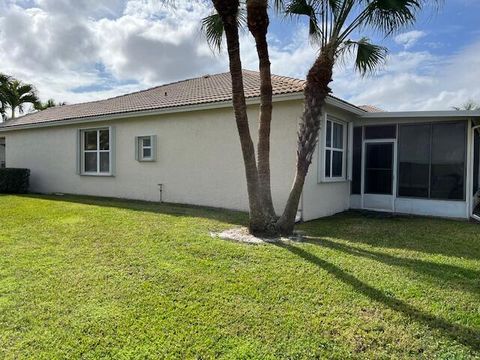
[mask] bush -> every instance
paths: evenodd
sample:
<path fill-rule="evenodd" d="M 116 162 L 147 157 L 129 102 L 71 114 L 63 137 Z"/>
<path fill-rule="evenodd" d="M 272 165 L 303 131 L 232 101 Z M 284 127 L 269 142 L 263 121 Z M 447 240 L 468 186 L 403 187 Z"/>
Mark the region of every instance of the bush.
<path fill-rule="evenodd" d="M 28 192 L 29 185 L 30 169 L 8 168 L 4 168 L 0 170 L 0 193 L 19 194 Z"/>

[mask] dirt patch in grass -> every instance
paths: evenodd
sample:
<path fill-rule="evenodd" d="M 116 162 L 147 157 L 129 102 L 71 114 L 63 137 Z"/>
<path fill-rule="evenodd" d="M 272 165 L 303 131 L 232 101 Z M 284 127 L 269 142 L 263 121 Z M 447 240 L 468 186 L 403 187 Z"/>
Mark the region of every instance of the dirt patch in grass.
<path fill-rule="evenodd" d="M 260 237 L 255 236 L 249 233 L 248 228 L 244 227 L 238 227 L 222 231 L 224 232 L 216 233 L 212 232 L 211 236 L 215 238 L 219 238 L 225 240 L 233 241 L 250 244 L 265 244 L 270 243 L 295 242 L 299 242 L 304 241 L 305 237 L 303 232 L 299 231 L 295 232 L 291 237 L 276 237 L 272 238 Z"/>

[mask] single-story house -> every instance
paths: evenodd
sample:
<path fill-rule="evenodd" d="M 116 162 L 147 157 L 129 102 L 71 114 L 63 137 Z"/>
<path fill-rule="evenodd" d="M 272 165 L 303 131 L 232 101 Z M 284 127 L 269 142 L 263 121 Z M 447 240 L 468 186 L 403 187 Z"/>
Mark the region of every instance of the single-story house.
<path fill-rule="evenodd" d="M 7 167 L 29 168 L 31 172 L 31 190 L 40 193 L 66 193 L 191 204 L 242 210 L 248 210 L 247 192 L 242 157 L 231 101 L 231 82 L 229 72 L 181 81 L 110 99 L 52 108 L 7 121 L 0 126 L 0 144 L 6 144 L 5 155 L 0 153 Z M 383 112 L 371 107 L 359 107 L 332 96 L 328 98 L 317 149 L 305 185 L 299 211 L 303 220 L 311 220 L 350 209 L 362 209 L 468 219 L 478 202 L 480 153 L 479 140 L 480 111 L 433 111 Z M 272 189 L 275 207 L 279 213 L 286 202 L 294 175 L 298 121 L 302 112 L 304 81 L 281 76 L 273 76 L 274 101 L 271 154 Z M 259 106 L 259 74 L 245 69 L 245 90 L 252 133 L 255 141 Z"/>

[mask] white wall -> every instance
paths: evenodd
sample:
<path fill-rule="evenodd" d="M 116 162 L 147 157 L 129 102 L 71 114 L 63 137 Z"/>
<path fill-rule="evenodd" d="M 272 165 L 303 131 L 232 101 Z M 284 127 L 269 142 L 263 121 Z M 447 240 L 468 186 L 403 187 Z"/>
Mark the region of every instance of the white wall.
<path fill-rule="evenodd" d="M 159 201 L 158 183 L 164 184 L 163 201 L 211 206 L 248 211 L 248 203 L 244 170 L 240 146 L 232 109 L 220 109 L 162 115 L 112 121 L 4 132 L 0 137 L 6 137 L 7 151 L 6 162 L 9 167 L 31 168 L 31 191 L 45 193 L 66 193 L 125 198 L 153 201 Z M 294 177 L 298 120 L 302 110 L 302 101 L 296 100 L 275 103 L 272 130 L 271 158 L 272 190 L 276 210 L 279 214 L 285 205 Z M 319 175 L 322 171 L 319 167 L 322 142 L 320 142 L 314 155 L 300 204 L 304 221 L 334 214 L 348 209 L 361 207 L 361 196 L 350 197 L 350 182 L 321 183 Z M 78 128 L 90 128 L 114 126 L 116 135 L 116 173 L 114 177 L 89 177 L 76 174 L 77 141 L 76 137 Z M 418 202 L 411 199 L 395 199 L 396 212 L 429 215 L 466 217 L 466 202 Z M 150 135 L 158 135 L 157 161 L 152 163 L 135 161 L 135 136 Z M 258 105 L 248 107 L 252 135 L 256 144 Z M 327 110 L 329 114 L 348 122 L 354 120 L 352 115 L 328 105 Z"/>
<path fill-rule="evenodd" d="M 323 170 L 321 166 L 321 159 L 323 152 L 323 131 L 319 136 L 319 141 L 313 157 L 308 176 L 305 183 L 303 195 L 302 217 L 306 221 L 335 214 L 349 209 L 350 205 L 350 181 L 330 182 L 321 182 Z M 327 109 L 327 114 L 348 123 L 353 121 L 352 115 L 338 109 L 329 106 Z M 348 156 L 346 156 L 347 174 L 348 172 Z"/>
<path fill-rule="evenodd" d="M 8 144 L 7 166 L 31 168 L 31 191 L 43 193 L 66 193 L 116 197 L 154 201 L 159 201 L 158 183 L 164 184 L 163 201 L 248 210 L 248 205 L 245 178 L 241 150 L 231 108 L 169 114 L 124 120 L 13 131 L 5 133 Z M 296 153 L 297 125 L 302 109 L 302 101 L 275 102 L 272 129 L 271 160 L 272 191 L 275 207 L 278 213 L 283 210 L 294 176 Z M 114 177 L 90 177 L 76 175 L 76 135 L 79 128 L 101 127 L 114 125 L 116 136 L 116 172 Z M 304 201 L 309 219 L 317 215 L 321 216 L 344 210 L 348 193 L 341 194 L 347 188 L 345 184 L 324 184 L 318 187 L 315 160 L 307 180 Z M 134 142 L 135 136 L 154 135 L 158 136 L 157 161 L 152 163 L 140 163 L 135 160 Z M 249 113 L 252 135 L 256 144 L 258 106 L 249 106 Z"/>

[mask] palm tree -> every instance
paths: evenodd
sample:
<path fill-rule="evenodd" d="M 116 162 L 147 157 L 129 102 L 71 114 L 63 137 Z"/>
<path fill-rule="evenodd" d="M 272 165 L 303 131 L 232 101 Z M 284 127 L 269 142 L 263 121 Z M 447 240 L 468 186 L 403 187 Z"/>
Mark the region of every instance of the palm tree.
<path fill-rule="evenodd" d="M 459 111 L 473 111 L 480 110 L 480 105 L 474 101 L 473 100 L 469 100 L 461 106 L 459 107 L 453 107 L 454 110 Z"/>
<path fill-rule="evenodd" d="M 5 90 L 11 80 L 10 76 L 0 73 L 0 120 L 5 120 L 6 118 L 6 109 L 7 105 L 6 100 Z"/>
<path fill-rule="evenodd" d="M 257 198 L 260 203 L 255 206 L 261 209 L 261 215 L 258 211 L 254 222 L 251 215 L 250 220 L 250 231 L 265 234 L 276 232 L 275 225 L 277 219 L 272 201 L 270 179 L 270 137 L 272 113 L 272 90 L 271 73 L 267 37 L 269 23 L 268 6 L 268 0 L 250 0 L 245 3 L 238 1 L 234 4 L 237 8 L 236 20 L 237 32 L 239 27 L 247 26 L 254 38 L 256 43 L 257 54 L 259 59 L 260 83 L 260 100 L 259 133 L 257 148 L 258 152 L 257 163 L 255 167 L 251 166 L 247 167 L 247 184 L 249 191 L 249 199 L 255 201 L 252 197 Z M 203 30 L 211 47 L 217 50 L 221 49 L 223 34 L 227 36 L 221 14 L 217 12 L 203 20 L 202 25 Z M 247 153 L 246 155 L 250 162 L 255 156 L 255 150 L 249 146 L 244 149 Z M 243 73 L 235 74 L 236 78 L 232 78 L 232 83 L 243 82 Z M 243 133 L 240 137 L 244 137 L 247 144 L 252 142 L 251 135 Z M 275 1 L 278 8 L 279 1 Z M 233 60 L 239 62 L 239 58 Z"/>
<path fill-rule="evenodd" d="M 56 103 L 54 99 L 49 99 L 44 103 L 43 103 L 40 101 L 39 101 L 35 104 L 34 105 L 34 109 L 40 111 L 45 110 L 49 108 L 66 105 L 66 103 L 64 102 Z"/>
<path fill-rule="evenodd" d="M 248 29 L 255 39 L 257 54 L 259 61 L 260 85 L 260 104 L 257 155 L 258 170 L 260 195 L 262 199 L 264 208 L 267 218 L 267 224 L 275 220 L 275 212 L 271 192 L 270 163 L 270 138 L 272 114 L 272 92 L 271 69 L 267 37 L 269 24 L 268 7 L 268 0 L 249 0 L 246 4 Z"/>
<path fill-rule="evenodd" d="M 276 0 L 275 5 L 290 16 L 306 16 L 308 20 L 310 35 L 319 47 L 318 55 L 306 78 L 304 109 L 298 133 L 296 176 L 283 215 L 273 224 L 274 232 L 285 234 L 292 233 L 303 187 L 316 145 L 326 98 L 331 91 L 329 85 L 332 79 L 334 65 L 347 53 L 354 53 L 356 69 L 363 75 L 374 70 L 386 60 L 387 48 L 373 44 L 365 37 L 353 39 L 353 34 L 368 28 L 387 36 L 404 27 L 414 23 L 418 12 L 428 4 L 429 0 L 296 0 L 286 1 Z M 220 45 L 222 34 L 225 34 L 232 78 L 233 102 L 245 164 L 250 205 L 250 231 L 257 233 L 271 232 L 272 225 L 269 220 L 267 200 L 272 195 L 265 185 L 267 177 L 259 175 L 267 173 L 269 146 L 269 135 L 271 116 L 271 86 L 270 65 L 266 37 L 268 26 L 267 0 L 248 0 L 246 4 L 248 27 L 255 39 L 260 63 L 261 83 L 261 109 L 259 135 L 259 154 L 258 169 L 255 161 L 255 152 L 248 127 L 242 77 L 238 34 L 241 12 L 239 0 L 212 0 L 217 13 L 204 20 L 203 27 L 211 44 Z M 270 193 L 261 195 L 258 191 Z"/>
<path fill-rule="evenodd" d="M 260 187 L 257 164 L 255 156 L 255 151 L 249 127 L 244 90 L 239 38 L 240 0 L 212 0 L 216 12 L 221 23 L 217 21 L 217 25 L 221 24 L 221 27 L 225 35 L 227 45 L 231 78 L 232 82 L 232 99 L 237 129 L 239 134 L 247 182 L 247 187 L 250 213 L 249 220 L 249 228 L 252 233 L 261 233 L 265 231 L 266 225 L 266 218 L 262 199 L 260 195 Z"/>
<path fill-rule="evenodd" d="M 353 35 L 368 28 L 387 36 L 402 28 L 415 22 L 417 13 L 428 2 L 423 0 L 293 0 L 285 4 L 285 13 L 292 16 L 306 16 L 309 22 L 310 34 L 319 47 L 319 53 L 313 65 L 309 70 L 306 79 L 304 109 L 298 133 L 297 164 L 295 179 L 284 212 L 280 218 L 277 225 L 280 232 L 288 234 L 292 232 L 299 203 L 304 184 L 316 145 L 327 96 L 332 92 L 329 85 L 332 80 L 334 65 L 347 53 L 353 53 L 355 58 L 355 68 L 363 75 L 374 70 L 386 60 L 387 48 L 373 44 L 365 36 L 354 40 Z"/>
<path fill-rule="evenodd" d="M 17 108 L 21 115 L 24 111 L 24 104 L 31 104 L 35 106 L 39 100 L 35 89 L 32 84 L 27 84 L 15 79 L 10 79 L 2 88 L 4 99 L 5 108 L 9 108 L 11 112 L 11 119 L 15 118 Z"/>

